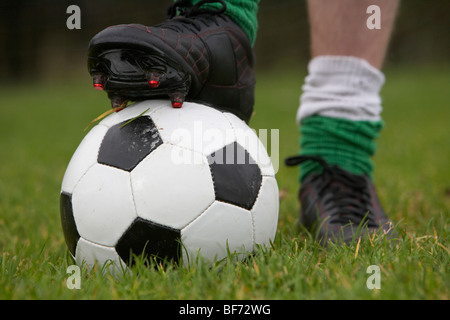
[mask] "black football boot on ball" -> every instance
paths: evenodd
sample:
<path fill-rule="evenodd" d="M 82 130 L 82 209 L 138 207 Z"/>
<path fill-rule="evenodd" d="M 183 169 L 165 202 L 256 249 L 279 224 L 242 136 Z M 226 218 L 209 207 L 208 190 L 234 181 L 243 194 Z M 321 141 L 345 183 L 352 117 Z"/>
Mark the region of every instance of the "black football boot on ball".
<path fill-rule="evenodd" d="M 238 25 L 225 14 L 226 6 L 222 1 L 202 1 L 195 5 L 185 0 L 178 1 L 169 9 L 170 19 L 160 24 L 150 27 L 138 24 L 119 25 L 106 28 L 91 39 L 88 50 L 88 69 L 93 79 L 94 88 L 106 91 L 111 101 L 113 108 L 122 106 L 125 101 L 137 101 L 155 98 L 170 98 L 173 107 L 181 107 L 184 101 L 200 102 L 233 113 L 248 122 L 253 111 L 255 82 L 253 69 L 254 59 L 251 44 L 248 37 Z M 217 2 L 222 4 L 222 9 L 201 8 L 207 2 Z"/>
<path fill-rule="evenodd" d="M 300 208 L 300 223 L 314 234 L 322 245 L 326 245 L 330 241 L 337 243 L 349 243 L 360 238 L 382 230 L 391 239 L 393 235 L 392 224 L 387 217 L 382 208 L 371 179 L 365 175 L 357 175 L 342 169 L 335 165 L 331 166 L 323 158 L 312 156 L 297 156 L 286 159 L 286 165 L 293 166 L 308 161 L 318 161 L 324 170 L 320 174 L 310 173 L 303 181 L 299 192 Z"/>

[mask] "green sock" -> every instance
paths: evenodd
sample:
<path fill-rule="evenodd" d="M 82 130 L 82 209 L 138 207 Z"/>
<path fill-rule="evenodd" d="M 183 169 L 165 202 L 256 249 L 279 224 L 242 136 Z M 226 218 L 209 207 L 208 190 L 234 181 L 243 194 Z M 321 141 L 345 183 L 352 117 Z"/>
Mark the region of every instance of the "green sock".
<path fill-rule="evenodd" d="M 383 126 L 383 121 L 356 121 L 315 115 L 302 119 L 300 127 L 300 135 L 301 155 L 313 155 L 321 157 L 331 165 L 337 165 L 341 168 L 355 174 L 364 174 L 370 177 L 372 176 L 373 164 L 370 157 L 375 153 L 376 147 L 375 140 Z M 308 161 L 300 165 L 300 181 L 313 172 L 320 173 L 322 169 L 318 163 L 313 161 Z"/>
<path fill-rule="evenodd" d="M 236 22 L 243 30 L 249 38 L 252 45 L 253 46 L 255 42 L 258 25 L 257 18 L 258 5 L 261 0 L 223 0 L 227 7 L 226 14 Z M 207 3 L 202 6 L 202 8 L 222 8 L 222 5 L 218 2 L 216 3 Z M 192 3 L 195 4 L 202 0 L 193 0 Z"/>

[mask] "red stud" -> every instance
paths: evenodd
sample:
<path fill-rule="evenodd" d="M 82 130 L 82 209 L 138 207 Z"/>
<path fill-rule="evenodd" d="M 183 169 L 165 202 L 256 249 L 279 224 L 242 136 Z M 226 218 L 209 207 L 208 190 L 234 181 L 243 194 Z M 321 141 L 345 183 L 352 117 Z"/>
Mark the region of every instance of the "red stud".
<path fill-rule="evenodd" d="M 104 85 L 100 83 L 94 83 L 94 89 L 97 90 L 102 90 L 104 89 Z"/>
<path fill-rule="evenodd" d="M 159 82 L 155 80 L 150 80 L 149 82 L 148 80 L 149 87 L 152 88 L 158 88 L 159 86 Z"/>
<path fill-rule="evenodd" d="M 126 99 L 117 96 L 110 98 L 111 102 L 111 106 L 113 110 L 114 109 L 117 112 L 123 109 Z M 123 108 L 122 109 L 118 109 L 121 108 Z"/>
<path fill-rule="evenodd" d="M 181 108 L 183 104 L 186 94 L 179 92 L 176 92 L 169 94 L 169 97 L 173 108 Z"/>
<path fill-rule="evenodd" d="M 98 74 L 97 74 L 93 76 L 93 83 L 94 89 L 99 90 L 103 90 L 104 88 L 104 77 L 102 75 Z"/>
<path fill-rule="evenodd" d="M 149 87 L 155 89 L 153 88 L 158 88 L 160 84 L 160 74 L 156 72 L 152 72 L 150 73 L 149 73 L 147 77 L 148 77 L 149 81 L 148 80 Z"/>

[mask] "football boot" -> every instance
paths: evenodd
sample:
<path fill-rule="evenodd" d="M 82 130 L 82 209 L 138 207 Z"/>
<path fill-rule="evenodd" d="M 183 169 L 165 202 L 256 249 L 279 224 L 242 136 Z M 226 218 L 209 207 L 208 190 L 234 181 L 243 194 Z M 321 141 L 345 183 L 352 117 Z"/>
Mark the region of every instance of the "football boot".
<path fill-rule="evenodd" d="M 393 235 L 392 225 L 383 210 L 371 179 L 365 175 L 356 175 L 335 165 L 330 165 L 320 157 L 312 156 L 295 156 L 285 160 L 286 165 L 293 166 L 308 161 L 317 161 L 324 170 L 320 173 L 311 173 L 303 180 L 299 191 L 300 211 L 299 221 L 305 228 L 313 233 L 322 245 L 326 245 L 329 240 L 338 243 L 349 243 L 367 235 L 383 231 L 391 239 Z"/>
<path fill-rule="evenodd" d="M 253 112 L 255 79 L 253 70 L 254 58 L 250 40 L 240 27 L 225 14 L 226 6 L 222 1 L 202 1 L 194 5 L 187 1 L 176 1 L 169 10 L 170 18 L 163 23 L 150 27 L 139 24 L 131 24 L 111 26 L 98 33 L 91 39 L 88 49 L 88 69 L 93 79 L 94 89 L 106 91 L 113 108 L 118 108 L 128 101 L 138 101 L 156 98 L 169 98 L 174 108 L 182 107 L 184 101 L 199 102 L 222 110 L 231 112 L 248 122 Z M 218 2 L 222 4 L 222 9 L 203 8 L 204 3 Z"/>

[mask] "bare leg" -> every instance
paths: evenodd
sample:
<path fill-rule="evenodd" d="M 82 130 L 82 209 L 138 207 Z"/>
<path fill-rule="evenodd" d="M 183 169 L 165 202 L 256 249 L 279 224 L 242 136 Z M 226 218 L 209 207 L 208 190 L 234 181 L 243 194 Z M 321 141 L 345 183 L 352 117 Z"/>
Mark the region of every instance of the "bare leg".
<path fill-rule="evenodd" d="M 311 33 L 312 57 L 327 55 L 352 56 L 365 59 L 374 67 L 380 69 L 383 63 L 389 40 L 393 27 L 399 0 L 309 0 L 308 5 Z M 375 4 L 380 7 L 381 15 L 381 29 L 368 29 L 366 23 L 371 14 L 366 13 L 368 7 Z"/>

